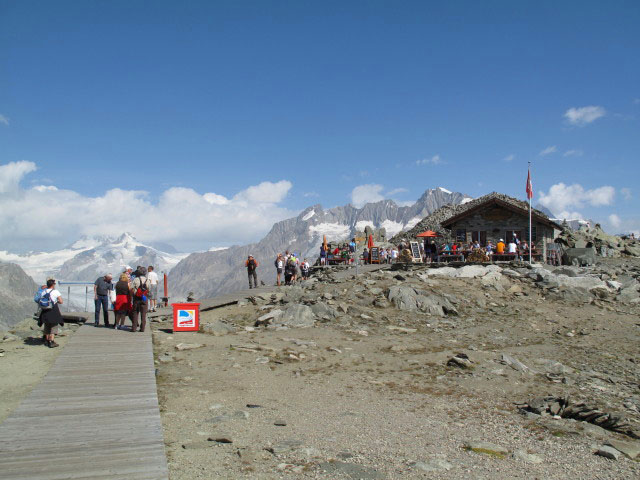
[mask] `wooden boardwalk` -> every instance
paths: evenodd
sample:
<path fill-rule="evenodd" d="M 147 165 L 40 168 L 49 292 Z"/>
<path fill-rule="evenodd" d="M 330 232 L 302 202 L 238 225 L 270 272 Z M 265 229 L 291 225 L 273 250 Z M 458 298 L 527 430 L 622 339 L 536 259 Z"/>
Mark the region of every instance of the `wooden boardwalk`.
<path fill-rule="evenodd" d="M 0 426 L 0 480 L 119 479 L 137 480 L 168 479 L 162 427 L 158 406 L 151 336 L 148 329 L 145 333 L 134 333 L 84 325 L 72 336 L 43 380 Z"/>

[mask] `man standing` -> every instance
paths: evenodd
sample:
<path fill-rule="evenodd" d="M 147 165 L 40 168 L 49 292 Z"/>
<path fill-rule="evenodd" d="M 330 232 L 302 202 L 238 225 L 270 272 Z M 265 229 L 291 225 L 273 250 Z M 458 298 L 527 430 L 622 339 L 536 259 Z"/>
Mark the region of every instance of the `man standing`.
<path fill-rule="evenodd" d="M 259 265 L 252 255 L 249 255 L 247 260 L 245 264 L 248 273 L 249 287 L 250 289 L 257 288 L 257 274 L 256 270 Z M 252 278 L 253 280 L 253 287 L 252 284 Z"/>
<path fill-rule="evenodd" d="M 104 326 L 109 327 L 110 326 L 108 318 L 109 290 L 113 290 L 114 286 L 112 282 L 112 274 L 109 273 L 103 277 L 99 277 L 94 284 L 94 293 L 95 315 L 95 327 L 99 326 L 100 309 L 102 305 Z"/>
<path fill-rule="evenodd" d="M 153 265 L 148 267 L 148 272 L 147 276 L 150 283 L 149 300 L 149 307 L 151 312 L 155 312 L 157 304 L 158 280 L 158 275 L 155 273 Z"/>
<path fill-rule="evenodd" d="M 144 332 L 146 325 L 146 317 L 148 310 L 148 298 L 150 286 L 150 282 L 147 276 L 146 268 L 139 266 L 135 273 L 135 277 L 132 283 L 131 290 L 133 304 L 132 315 L 132 332 L 136 332 L 138 325 L 138 316 L 140 313 L 140 332 Z"/>

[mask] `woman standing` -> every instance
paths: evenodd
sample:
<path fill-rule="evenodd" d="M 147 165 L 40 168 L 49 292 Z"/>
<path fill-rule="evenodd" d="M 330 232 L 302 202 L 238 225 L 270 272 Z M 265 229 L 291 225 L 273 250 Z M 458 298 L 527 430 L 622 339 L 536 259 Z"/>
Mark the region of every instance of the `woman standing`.
<path fill-rule="evenodd" d="M 129 278 L 124 272 L 120 277 L 119 281 L 115 284 L 116 299 L 114 307 L 115 317 L 114 328 L 120 329 L 120 330 L 124 328 L 124 322 L 132 307 L 131 302 L 131 298 L 129 284 Z"/>
<path fill-rule="evenodd" d="M 58 330 L 58 325 L 65 325 L 60 311 L 58 305 L 63 303 L 63 299 L 59 291 L 55 287 L 57 282 L 53 279 L 49 279 L 47 282 L 47 287 L 43 294 L 43 298 L 48 294 L 49 302 L 49 309 L 43 306 L 40 316 L 40 322 L 44 324 L 45 346 L 52 348 L 58 347 L 60 345 L 53 340 Z M 40 301 L 40 305 L 42 305 L 42 301 Z"/>

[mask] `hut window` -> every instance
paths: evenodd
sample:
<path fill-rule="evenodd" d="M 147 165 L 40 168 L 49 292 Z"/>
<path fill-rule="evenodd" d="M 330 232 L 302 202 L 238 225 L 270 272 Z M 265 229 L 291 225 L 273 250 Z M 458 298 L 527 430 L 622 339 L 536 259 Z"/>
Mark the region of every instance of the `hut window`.
<path fill-rule="evenodd" d="M 459 242 L 466 242 L 466 229 L 457 229 L 456 232 L 456 241 Z"/>

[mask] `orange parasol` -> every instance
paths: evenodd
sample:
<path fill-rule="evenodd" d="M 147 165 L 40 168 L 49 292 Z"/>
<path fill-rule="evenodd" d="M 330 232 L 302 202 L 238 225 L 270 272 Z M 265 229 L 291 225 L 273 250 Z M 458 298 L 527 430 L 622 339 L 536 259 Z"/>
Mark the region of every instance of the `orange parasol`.
<path fill-rule="evenodd" d="M 374 246 L 373 236 L 369 234 L 368 243 L 367 245 L 369 250 Z"/>
<path fill-rule="evenodd" d="M 323 250 L 326 251 L 328 250 L 327 239 L 326 240 L 326 235 L 323 235 Z"/>
<path fill-rule="evenodd" d="M 429 230 L 426 231 L 418 234 L 417 237 L 436 237 L 440 236 L 436 232 Z"/>

